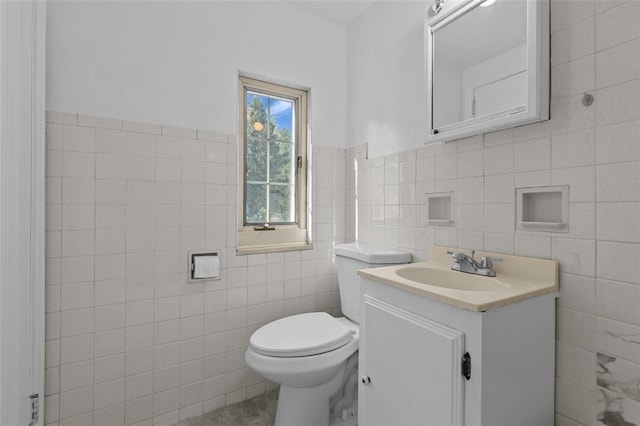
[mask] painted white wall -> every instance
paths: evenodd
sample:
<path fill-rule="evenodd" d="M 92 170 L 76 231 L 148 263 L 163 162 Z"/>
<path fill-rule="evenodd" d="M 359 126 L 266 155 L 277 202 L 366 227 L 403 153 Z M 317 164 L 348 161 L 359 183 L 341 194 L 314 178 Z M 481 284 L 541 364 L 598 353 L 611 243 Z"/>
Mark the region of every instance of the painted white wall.
<path fill-rule="evenodd" d="M 279 1 L 149 2 L 113 2 L 51 1 L 47 16 L 47 109 L 52 110 L 231 133 L 236 133 L 237 75 L 239 71 L 311 88 L 312 143 L 340 147 L 346 146 L 346 28 Z"/>
<path fill-rule="evenodd" d="M 423 1 L 396 1 L 380 0 L 372 5 L 361 17 L 348 27 L 347 98 L 348 129 L 347 134 L 347 147 L 368 143 L 369 156 L 378 156 L 421 146 L 426 139 L 426 90 L 424 74 L 424 16 L 427 3 Z"/>

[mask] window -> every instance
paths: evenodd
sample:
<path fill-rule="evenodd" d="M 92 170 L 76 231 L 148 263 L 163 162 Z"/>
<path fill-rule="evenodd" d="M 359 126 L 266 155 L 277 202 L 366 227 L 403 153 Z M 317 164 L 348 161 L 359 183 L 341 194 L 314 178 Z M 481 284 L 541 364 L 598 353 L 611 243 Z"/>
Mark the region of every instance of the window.
<path fill-rule="evenodd" d="M 307 91 L 301 90 L 240 76 L 239 110 L 238 217 L 238 253 L 242 254 L 305 249 L 311 248 L 307 224 L 307 111 Z"/>

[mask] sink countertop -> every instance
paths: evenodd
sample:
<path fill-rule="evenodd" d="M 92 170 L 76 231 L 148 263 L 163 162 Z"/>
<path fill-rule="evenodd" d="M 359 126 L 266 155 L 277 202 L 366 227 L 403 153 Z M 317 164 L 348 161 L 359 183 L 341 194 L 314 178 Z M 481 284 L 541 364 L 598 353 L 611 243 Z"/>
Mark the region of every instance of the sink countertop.
<path fill-rule="evenodd" d="M 479 259 L 483 256 L 502 258 L 504 262 L 495 262 L 492 267 L 496 272 L 496 277 L 492 278 L 450 270 L 453 260 L 447 251 L 469 252 L 466 250 L 436 246 L 431 246 L 429 253 L 429 260 L 424 262 L 360 270 L 358 275 L 377 281 L 394 286 L 413 293 L 465 309 L 476 312 L 485 311 L 536 296 L 557 291 L 558 287 L 558 265 L 557 261 L 476 251 L 474 258 Z M 473 286 L 481 285 L 481 279 L 500 283 L 502 288 L 495 290 L 464 290 L 428 284 L 401 277 L 396 271 L 407 268 L 423 268 L 440 271 L 449 271 L 454 275 L 448 276 L 463 284 L 465 280 L 473 280 Z"/>

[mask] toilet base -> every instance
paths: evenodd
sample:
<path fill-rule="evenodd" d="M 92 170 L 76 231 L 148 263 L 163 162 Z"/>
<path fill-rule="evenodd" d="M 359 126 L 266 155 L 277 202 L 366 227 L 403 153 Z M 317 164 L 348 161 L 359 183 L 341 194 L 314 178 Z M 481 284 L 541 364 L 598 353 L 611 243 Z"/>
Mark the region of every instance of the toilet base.
<path fill-rule="evenodd" d="M 323 385 L 311 387 L 296 387 L 281 385 L 276 415 L 275 426 L 357 426 L 357 388 L 358 354 L 357 352 L 350 356 L 348 360 L 340 366 L 339 370 L 331 380 Z"/>
<path fill-rule="evenodd" d="M 330 422 L 330 398 L 338 389 L 342 385 L 346 364 L 344 363 L 333 378 L 326 383 L 318 386 L 303 388 L 299 388 L 283 385 L 280 386 L 280 390 L 275 422 L 275 426 L 329 426 Z"/>

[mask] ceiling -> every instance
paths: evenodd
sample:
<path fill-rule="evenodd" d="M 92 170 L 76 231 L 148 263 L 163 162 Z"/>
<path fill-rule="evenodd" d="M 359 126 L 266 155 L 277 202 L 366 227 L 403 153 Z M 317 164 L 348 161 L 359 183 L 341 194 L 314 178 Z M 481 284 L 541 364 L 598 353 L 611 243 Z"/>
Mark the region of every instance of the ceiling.
<path fill-rule="evenodd" d="M 337 24 L 347 26 L 353 22 L 368 8 L 377 0 L 344 0 L 340 1 L 332 0 L 285 0 L 285 2 L 296 6 L 313 14 L 324 18 Z"/>

